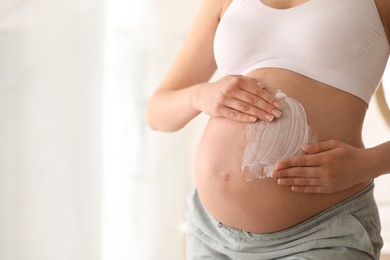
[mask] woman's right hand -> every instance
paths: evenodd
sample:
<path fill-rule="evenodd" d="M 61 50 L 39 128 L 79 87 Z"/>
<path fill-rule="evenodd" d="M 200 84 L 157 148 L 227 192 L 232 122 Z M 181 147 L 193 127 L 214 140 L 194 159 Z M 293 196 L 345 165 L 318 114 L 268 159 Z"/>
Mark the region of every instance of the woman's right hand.
<path fill-rule="evenodd" d="M 192 97 L 192 103 L 195 108 L 211 116 L 223 117 L 242 122 L 254 122 L 258 119 L 269 122 L 281 115 L 282 104 L 269 92 L 265 88 L 266 86 L 262 83 L 254 78 L 240 75 L 228 75 L 215 82 L 202 84 Z"/>

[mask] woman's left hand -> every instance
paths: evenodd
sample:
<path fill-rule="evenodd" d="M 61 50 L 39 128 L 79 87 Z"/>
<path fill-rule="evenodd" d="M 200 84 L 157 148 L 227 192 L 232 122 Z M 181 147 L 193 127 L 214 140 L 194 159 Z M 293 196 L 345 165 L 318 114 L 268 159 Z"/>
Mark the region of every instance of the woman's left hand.
<path fill-rule="evenodd" d="M 311 193 L 331 193 L 346 189 L 364 181 L 371 179 L 370 174 L 370 158 L 367 158 L 367 150 L 354 147 L 350 145 L 334 140 L 327 141 L 306 145 L 302 147 L 305 153 L 304 155 L 291 157 L 280 161 L 277 166 L 271 177 L 277 179 L 278 184 L 291 186 L 292 191 L 296 192 Z"/>

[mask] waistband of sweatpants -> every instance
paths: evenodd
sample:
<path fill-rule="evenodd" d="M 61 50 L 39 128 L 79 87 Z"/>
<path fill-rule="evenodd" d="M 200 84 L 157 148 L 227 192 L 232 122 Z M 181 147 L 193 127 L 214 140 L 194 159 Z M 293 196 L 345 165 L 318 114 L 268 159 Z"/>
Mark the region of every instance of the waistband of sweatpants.
<path fill-rule="evenodd" d="M 220 222 L 210 215 L 203 206 L 200 200 L 196 188 L 191 196 L 193 205 L 192 205 L 196 210 L 192 212 L 195 209 L 189 211 L 189 215 L 193 215 L 190 220 L 201 229 L 205 228 L 207 229 L 211 228 L 218 229 L 221 233 L 221 228 L 230 235 L 247 239 L 249 235 L 251 239 L 266 241 L 274 240 L 288 237 L 301 236 L 307 232 L 315 232 L 317 228 L 321 228 L 320 226 L 328 219 L 340 214 L 351 214 L 365 207 L 370 203 L 375 203 L 373 194 L 374 184 L 372 181 L 369 185 L 359 192 L 339 203 L 331 207 L 309 219 L 291 227 L 283 230 L 270 233 L 263 233 L 261 234 L 253 233 L 229 227 Z"/>

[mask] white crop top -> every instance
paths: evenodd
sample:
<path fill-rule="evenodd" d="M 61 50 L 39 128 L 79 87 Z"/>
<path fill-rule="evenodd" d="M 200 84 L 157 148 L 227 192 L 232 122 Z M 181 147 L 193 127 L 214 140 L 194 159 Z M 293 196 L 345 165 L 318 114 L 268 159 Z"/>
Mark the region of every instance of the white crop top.
<path fill-rule="evenodd" d="M 218 26 L 214 41 L 214 49 L 215 59 L 221 74 L 245 74 L 255 69 L 269 67 L 287 69 L 321 82 L 359 97 L 368 104 L 381 80 L 388 60 L 390 49 L 374 0 L 311 0 L 293 8 L 285 9 L 275 9 L 266 5 L 260 0 L 233 0 L 223 16 Z"/>

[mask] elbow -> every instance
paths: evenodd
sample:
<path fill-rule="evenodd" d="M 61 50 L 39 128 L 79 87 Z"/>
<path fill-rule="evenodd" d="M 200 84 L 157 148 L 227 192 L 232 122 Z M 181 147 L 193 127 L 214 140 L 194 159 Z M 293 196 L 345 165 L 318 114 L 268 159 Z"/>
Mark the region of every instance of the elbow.
<path fill-rule="evenodd" d="M 150 110 L 150 108 L 147 108 L 147 110 L 145 116 L 146 125 L 152 130 L 155 131 L 162 131 L 159 126 L 159 125 L 156 121 L 154 115 L 153 117 L 153 113 Z"/>
<path fill-rule="evenodd" d="M 184 127 L 184 124 L 183 126 L 176 124 L 170 124 L 168 119 L 152 111 L 152 109 L 148 108 L 146 112 L 146 116 L 145 117 L 147 126 L 152 130 L 154 131 L 167 132 L 174 132 L 178 131 Z"/>
<path fill-rule="evenodd" d="M 154 131 L 159 132 L 163 132 L 170 133 L 179 131 L 179 130 L 183 128 L 181 127 L 170 127 L 162 126 L 155 124 L 157 125 L 153 125 L 148 123 L 149 128 Z"/>
<path fill-rule="evenodd" d="M 178 131 L 184 127 L 176 126 L 168 126 L 163 124 L 157 123 L 159 122 L 154 122 L 147 119 L 147 124 L 150 129 L 154 131 L 164 132 L 171 133 L 169 132 L 174 132 Z"/>

